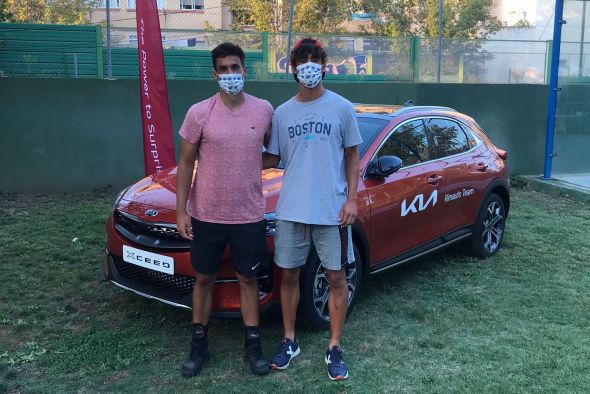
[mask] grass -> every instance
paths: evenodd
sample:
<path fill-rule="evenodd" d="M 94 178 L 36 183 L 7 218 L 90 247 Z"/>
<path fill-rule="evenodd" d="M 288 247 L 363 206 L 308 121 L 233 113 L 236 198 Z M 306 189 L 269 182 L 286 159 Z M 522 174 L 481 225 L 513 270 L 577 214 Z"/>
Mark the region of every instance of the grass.
<path fill-rule="evenodd" d="M 590 345 L 590 212 L 588 206 L 523 190 L 515 190 L 503 248 L 492 260 L 480 261 L 451 250 L 370 278 L 346 326 L 343 344 L 352 379 L 343 383 L 332 383 L 327 379 L 322 356 L 329 334 L 299 330 L 302 352 L 287 371 L 260 378 L 252 377 L 241 360 L 243 335 L 240 320 L 212 320 L 210 332 L 211 363 L 197 379 L 182 379 L 179 369 L 188 351 L 190 313 L 139 297 L 100 280 L 99 270 L 102 263 L 105 237 L 103 228 L 113 196 L 106 192 L 71 195 L 0 195 L 0 392 L 231 392 L 239 393 L 306 392 L 338 393 L 369 392 L 503 392 L 590 392 Z M 280 318 L 275 313 L 263 318 L 263 344 L 269 356 L 281 334 Z"/>

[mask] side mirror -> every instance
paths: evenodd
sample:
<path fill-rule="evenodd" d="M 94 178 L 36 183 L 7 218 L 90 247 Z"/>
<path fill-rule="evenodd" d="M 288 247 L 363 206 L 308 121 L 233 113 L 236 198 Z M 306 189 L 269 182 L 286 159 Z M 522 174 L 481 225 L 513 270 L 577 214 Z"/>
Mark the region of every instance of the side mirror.
<path fill-rule="evenodd" d="M 396 156 L 383 156 L 377 159 L 379 160 L 374 160 L 369 164 L 367 172 L 367 177 L 386 177 L 394 173 L 399 170 L 402 166 L 402 160 Z"/>

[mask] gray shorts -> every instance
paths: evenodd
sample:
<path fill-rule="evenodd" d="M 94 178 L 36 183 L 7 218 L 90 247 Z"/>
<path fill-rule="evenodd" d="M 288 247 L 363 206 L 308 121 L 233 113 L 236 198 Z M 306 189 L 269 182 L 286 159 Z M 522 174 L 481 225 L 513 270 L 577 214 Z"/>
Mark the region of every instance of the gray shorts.
<path fill-rule="evenodd" d="M 279 267 L 289 269 L 303 266 L 306 262 L 312 242 L 314 245 L 322 265 L 325 269 L 334 270 L 339 270 L 346 265 L 354 261 L 354 253 L 350 225 L 343 228 L 337 225 L 313 225 L 281 220 L 277 220 L 275 238 L 275 252 L 274 256 L 275 262 Z"/>

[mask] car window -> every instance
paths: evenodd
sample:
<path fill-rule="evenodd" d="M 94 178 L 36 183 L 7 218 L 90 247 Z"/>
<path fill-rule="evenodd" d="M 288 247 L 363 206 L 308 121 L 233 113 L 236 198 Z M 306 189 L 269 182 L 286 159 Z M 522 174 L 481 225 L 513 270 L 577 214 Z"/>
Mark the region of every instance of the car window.
<path fill-rule="evenodd" d="M 433 147 L 432 151 L 434 158 L 440 158 L 457 154 L 470 150 L 470 145 L 467 136 L 458 123 L 447 119 L 434 118 L 429 120 L 427 124 L 433 140 Z"/>
<path fill-rule="evenodd" d="M 387 141 L 383 144 L 378 153 L 377 157 L 388 156 L 398 156 L 402 161 L 403 166 L 413 165 L 428 160 L 428 141 L 424 124 L 422 120 L 414 120 L 403 124 L 396 129 L 389 137 Z"/>
<path fill-rule="evenodd" d="M 463 129 L 464 130 L 468 140 L 470 148 L 471 148 L 475 147 L 478 143 L 478 141 L 475 136 L 476 134 L 474 131 L 467 126 L 463 124 L 461 125 Z"/>
<path fill-rule="evenodd" d="M 357 122 L 361 136 L 363 141 L 359 147 L 359 155 L 362 157 L 369 145 L 373 142 L 375 138 L 384 128 L 389 122 L 388 120 L 376 118 L 365 117 L 359 116 L 357 118 Z"/>

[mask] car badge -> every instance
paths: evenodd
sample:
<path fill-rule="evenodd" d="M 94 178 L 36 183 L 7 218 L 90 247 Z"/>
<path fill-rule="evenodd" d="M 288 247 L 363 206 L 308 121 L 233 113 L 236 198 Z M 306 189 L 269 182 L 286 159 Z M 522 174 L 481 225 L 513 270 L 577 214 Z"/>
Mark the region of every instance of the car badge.
<path fill-rule="evenodd" d="M 158 211 L 154 209 L 149 209 L 145 211 L 145 214 L 150 217 L 153 217 L 157 215 L 158 213 Z"/>

